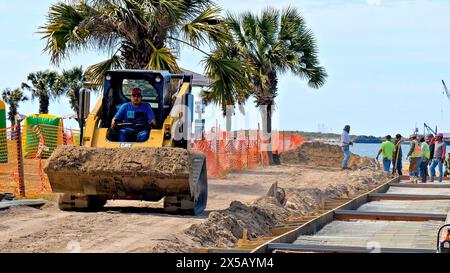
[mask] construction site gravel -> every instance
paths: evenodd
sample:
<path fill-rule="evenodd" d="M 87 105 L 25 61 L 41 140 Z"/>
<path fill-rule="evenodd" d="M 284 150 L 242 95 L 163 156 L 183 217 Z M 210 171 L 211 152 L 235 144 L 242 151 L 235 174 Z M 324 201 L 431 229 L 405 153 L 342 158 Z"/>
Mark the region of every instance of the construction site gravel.
<path fill-rule="evenodd" d="M 101 212 L 68 212 L 59 210 L 54 200 L 41 208 L 15 207 L 0 211 L 0 252 L 6 252 L 190 252 L 199 247 L 230 248 L 234 247 L 246 228 L 249 238 L 271 235 L 269 228 L 285 220 L 293 213 L 298 216 L 316 214 L 324 200 L 335 198 L 354 196 L 388 180 L 380 171 L 373 168 L 371 159 L 364 158 L 353 165 L 354 171 L 342 171 L 330 162 L 339 159 L 329 156 L 335 152 L 335 147 L 331 145 L 312 147 L 308 143 L 296 152 L 319 154 L 326 152 L 319 165 L 317 160 L 305 159 L 293 163 L 281 154 L 281 165 L 278 165 L 233 173 L 222 179 L 209 179 L 209 197 L 206 212 L 201 216 L 181 216 L 162 214 L 162 202 L 156 203 L 132 201 L 109 201 Z M 265 196 L 275 182 L 286 191 L 287 202 L 281 204 L 276 198 Z"/>

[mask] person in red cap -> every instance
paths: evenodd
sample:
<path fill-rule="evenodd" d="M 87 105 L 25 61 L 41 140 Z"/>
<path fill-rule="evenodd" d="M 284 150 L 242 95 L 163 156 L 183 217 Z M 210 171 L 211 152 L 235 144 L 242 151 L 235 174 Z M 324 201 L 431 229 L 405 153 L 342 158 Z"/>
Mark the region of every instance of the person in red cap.
<path fill-rule="evenodd" d="M 446 149 L 446 145 L 444 141 L 443 140 L 443 135 L 444 134 L 440 133 L 436 136 L 436 139 L 432 163 L 430 167 L 430 182 L 434 182 L 434 179 L 436 171 L 435 170 L 436 166 L 438 166 L 439 172 L 439 182 L 442 183 L 443 177 L 443 166 L 445 161 Z"/>
<path fill-rule="evenodd" d="M 121 106 L 116 114 L 112 120 L 111 128 L 114 128 L 119 121 L 123 121 L 125 123 L 131 123 L 132 125 L 119 129 L 118 133 L 119 141 L 122 142 L 128 142 L 132 141 L 143 142 L 147 140 L 149 136 L 150 125 L 156 125 L 155 117 L 151 107 L 148 103 L 142 103 L 142 94 L 140 88 L 133 88 L 131 94 L 131 102 L 126 103 Z"/>

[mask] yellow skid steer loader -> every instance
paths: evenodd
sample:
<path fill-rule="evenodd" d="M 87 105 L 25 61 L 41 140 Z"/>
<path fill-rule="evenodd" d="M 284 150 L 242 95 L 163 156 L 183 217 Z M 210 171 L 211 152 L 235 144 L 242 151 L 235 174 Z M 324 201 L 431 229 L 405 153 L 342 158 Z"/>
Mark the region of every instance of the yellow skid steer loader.
<path fill-rule="evenodd" d="M 53 191 L 61 193 L 58 207 L 63 210 L 97 210 L 103 207 L 108 199 L 158 201 L 164 198 L 164 210 L 169 213 L 198 215 L 204 211 L 207 203 L 207 177 L 205 155 L 189 150 L 190 131 L 193 113 L 192 75 L 172 74 L 166 71 L 128 70 L 118 70 L 105 73 L 103 92 L 92 111 L 88 113 L 84 109 L 89 109 L 84 92 L 81 96 L 80 112 L 82 119 L 80 146 L 59 146 L 49 159 L 44 169 L 47 174 Z M 157 125 L 147 128 L 150 132 L 147 140 L 143 142 L 132 140 L 128 142 L 119 142 L 117 132 L 121 126 L 126 126 L 130 124 L 117 124 L 118 127 L 111 128 L 111 122 L 121 105 L 130 101 L 133 87 L 142 89 L 142 101 L 151 105 Z"/>

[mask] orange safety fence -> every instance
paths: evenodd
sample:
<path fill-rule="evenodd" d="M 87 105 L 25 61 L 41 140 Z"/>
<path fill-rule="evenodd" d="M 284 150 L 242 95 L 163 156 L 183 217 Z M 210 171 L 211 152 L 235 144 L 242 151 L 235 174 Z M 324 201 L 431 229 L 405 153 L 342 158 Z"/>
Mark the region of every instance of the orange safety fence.
<path fill-rule="evenodd" d="M 0 192 L 12 192 L 19 196 L 23 187 L 27 197 L 39 196 L 52 191 L 46 175 L 43 170 L 47 159 L 58 145 L 79 145 L 79 131 L 46 124 L 40 124 L 32 126 L 26 125 L 20 127 L 22 151 L 22 157 L 19 163 L 19 151 L 18 126 L 0 129 Z M 207 172 L 209 177 L 223 177 L 232 171 L 252 169 L 269 164 L 267 153 L 268 145 L 268 140 L 263 138 L 258 131 L 242 131 L 235 132 L 231 136 L 224 132 L 213 134 L 206 134 L 205 139 L 192 141 L 191 149 L 205 153 L 207 163 Z M 276 155 L 284 151 L 300 146 L 305 140 L 299 133 L 273 132 L 271 138 L 273 155 Z M 20 163 L 23 167 L 23 182 L 20 175 Z M 6 146 L 1 139 L 2 135 L 6 134 Z"/>
<path fill-rule="evenodd" d="M 64 129 L 60 126 L 44 124 L 34 125 L 35 126 L 25 125 L 20 127 L 20 137 L 22 149 L 21 148 L 22 157 L 19 162 L 19 148 L 18 129 L 17 125 L 4 129 L 0 129 L 0 137 L 2 132 L 6 132 L 6 139 L 7 145 L 1 145 L 0 139 L 0 158 L 6 157 L 7 161 L 0 162 L 0 192 L 7 192 L 14 193 L 18 196 L 22 196 L 22 189 L 24 188 L 27 197 L 35 197 L 52 191 L 46 175 L 43 170 L 47 159 L 58 145 L 76 145 L 78 130 Z M 23 168 L 23 181 L 21 180 L 20 171 L 20 164 Z"/>
<path fill-rule="evenodd" d="M 226 176 L 229 172 L 239 170 L 252 169 L 269 164 L 267 150 L 269 150 L 269 139 L 263 139 L 259 132 L 251 131 L 236 132 L 232 137 L 228 136 L 226 132 L 206 135 L 205 140 L 195 140 L 192 145 L 192 149 L 205 153 L 207 164 L 207 172 L 209 177 L 221 177 Z M 301 145 L 305 140 L 299 133 L 272 132 L 271 145 L 273 154 L 276 155 L 287 150 L 295 148 Z"/>

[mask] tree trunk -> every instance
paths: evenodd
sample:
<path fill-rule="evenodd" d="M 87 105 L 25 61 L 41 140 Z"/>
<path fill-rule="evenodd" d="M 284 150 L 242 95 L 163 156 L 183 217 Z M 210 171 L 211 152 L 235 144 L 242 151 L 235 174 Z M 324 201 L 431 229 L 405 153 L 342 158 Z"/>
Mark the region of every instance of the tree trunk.
<path fill-rule="evenodd" d="M 277 95 L 277 90 L 278 80 L 277 75 L 275 71 L 270 71 L 267 73 L 268 79 L 268 87 L 269 91 L 265 100 L 266 103 L 265 108 L 266 108 L 265 115 L 265 119 L 262 115 L 263 121 L 263 130 L 265 126 L 265 131 L 268 142 L 267 149 L 268 160 L 270 165 L 275 164 L 273 156 L 272 145 L 272 120 L 274 100 Z"/>
<path fill-rule="evenodd" d="M 74 119 L 78 122 L 79 126 L 80 130 L 82 126 L 83 125 L 81 119 L 77 118 Z"/>
<path fill-rule="evenodd" d="M 49 99 L 48 94 L 47 94 L 44 92 L 42 92 L 40 96 L 39 94 L 39 114 L 48 114 L 49 104 Z"/>
<path fill-rule="evenodd" d="M 8 118 L 11 124 L 11 126 L 12 128 L 15 124 L 15 117 L 17 113 L 17 108 L 13 105 L 9 105 L 9 107 Z"/>
<path fill-rule="evenodd" d="M 125 68 L 130 69 L 145 69 L 150 60 L 150 56 L 149 52 L 151 48 L 148 44 L 147 46 L 143 40 L 139 46 L 132 45 L 127 42 L 122 43 L 121 51 L 124 62 Z"/>
<path fill-rule="evenodd" d="M 8 114 L 8 118 L 11 124 L 11 140 L 16 140 L 16 134 L 15 127 L 14 127 L 16 123 L 15 122 L 15 116 L 17 113 L 17 108 L 13 105 L 9 105 L 10 108 Z"/>
<path fill-rule="evenodd" d="M 10 119 L 11 125 L 10 131 L 11 135 L 11 140 L 16 140 L 16 131 L 14 125 L 15 127 L 15 119 Z"/>
<path fill-rule="evenodd" d="M 77 116 L 79 115 L 79 105 L 80 93 L 80 89 L 78 88 L 74 90 L 72 94 L 71 92 L 69 96 L 70 98 L 70 104 L 72 109 Z M 75 118 L 75 120 L 78 122 L 80 129 L 82 124 L 80 119 L 79 118 Z"/>
<path fill-rule="evenodd" d="M 232 117 L 234 113 L 234 106 L 230 105 L 229 104 L 226 108 L 226 126 L 227 138 L 230 134 L 231 136 L 232 126 Z"/>
<path fill-rule="evenodd" d="M 264 105 L 260 107 L 261 112 L 262 124 L 263 135 L 263 139 L 267 145 L 267 153 L 269 164 L 272 165 L 274 164 L 272 149 L 272 113 L 273 109 L 271 104 L 267 105 Z"/>

